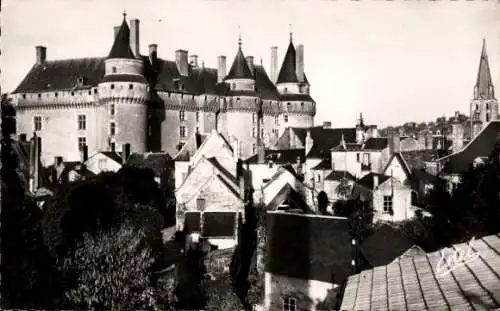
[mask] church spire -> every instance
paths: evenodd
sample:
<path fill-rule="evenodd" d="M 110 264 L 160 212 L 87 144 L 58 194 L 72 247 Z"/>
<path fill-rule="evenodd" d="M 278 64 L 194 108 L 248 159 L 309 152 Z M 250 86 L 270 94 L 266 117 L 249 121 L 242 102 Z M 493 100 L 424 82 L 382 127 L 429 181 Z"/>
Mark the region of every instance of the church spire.
<path fill-rule="evenodd" d="M 494 99 L 494 92 L 488 60 L 486 49 L 486 42 L 484 38 L 483 40 L 482 49 L 476 84 L 474 88 L 474 99 Z"/>

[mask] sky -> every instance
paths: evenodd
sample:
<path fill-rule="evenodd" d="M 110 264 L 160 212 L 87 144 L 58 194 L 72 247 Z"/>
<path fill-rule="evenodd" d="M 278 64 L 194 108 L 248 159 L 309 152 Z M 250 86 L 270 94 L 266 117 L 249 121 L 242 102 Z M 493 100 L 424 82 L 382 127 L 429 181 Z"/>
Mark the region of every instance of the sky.
<path fill-rule="evenodd" d="M 353 126 L 361 112 L 367 124 L 376 124 L 382 127 L 412 121 L 430 121 L 444 115 L 451 116 L 457 110 L 467 114 L 477 75 L 482 42 L 485 38 L 494 86 L 500 95 L 500 1 L 451 1 L 309 0 L 243 0 L 237 1 L 205 0 L 3 0 L 1 16 L 2 30 L 0 63 L 2 92 L 12 92 L 35 63 L 35 45 L 47 46 L 47 60 L 102 56 L 109 54 L 113 41 L 113 26 L 121 25 L 123 10 L 127 11 L 127 19 L 136 18 L 140 19 L 140 49 L 142 54 L 148 54 L 148 44 L 157 43 L 160 58 L 173 60 L 175 50 L 184 49 L 199 56 L 199 63 L 204 60 L 205 66 L 217 68 L 217 55 L 226 55 L 228 70 L 237 51 L 238 35 L 241 31 L 244 56 L 253 56 L 258 64 L 261 59 L 269 75 L 270 47 L 277 46 L 280 66 L 288 44 L 290 25 L 295 44 L 304 44 L 304 60 L 305 72 L 311 85 L 311 95 L 317 103 L 316 125 L 330 120 L 333 127 Z"/>

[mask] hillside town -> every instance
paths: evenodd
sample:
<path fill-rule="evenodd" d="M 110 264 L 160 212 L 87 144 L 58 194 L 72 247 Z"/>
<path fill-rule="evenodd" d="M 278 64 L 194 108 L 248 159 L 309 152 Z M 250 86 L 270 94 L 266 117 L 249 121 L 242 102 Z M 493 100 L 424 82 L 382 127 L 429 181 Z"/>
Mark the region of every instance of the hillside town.
<path fill-rule="evenodd" d="M 490 310 L 500 307 L 500 116 L 491 73 L 500 69 L 489 62 L 487 41 L 478 39 L 477 75 L 469 100 L 431 122 L 413 122 L 382 128 L 359 112 L 351 127 L 337 127 L 331 122 L 315 123 L 317 105 L 307 75 L 305 46 L 297 43 L 292 32 L 283 36 L 287 46 L 270 47 L 270 72 L 245 52 L 245 43 L 241 35 L 235 40 L 234 55 L 219 55 L 216 68 L 208 68 L 197 56 L 179 48 L 172 56 L 161 54 L 161 46 L 152 42 L 146 54 L 140 52 L 140 20 L 118 12 L 115 27 L 110 30 L 109 54 L 99 58 L 50 59 L 50 47 L 34 46 L 34 64 L 12 92 L 2 94 L 2 306 L 9 309 L 180 310 Z M 282 63 L 278 63 L 278 49 L 283 49 Z"/>

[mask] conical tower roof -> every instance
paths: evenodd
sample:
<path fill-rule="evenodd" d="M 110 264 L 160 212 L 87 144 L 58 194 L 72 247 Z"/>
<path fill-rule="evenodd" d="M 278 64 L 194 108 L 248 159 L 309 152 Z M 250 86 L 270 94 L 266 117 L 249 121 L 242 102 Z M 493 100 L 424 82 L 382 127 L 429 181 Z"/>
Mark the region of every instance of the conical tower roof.
<path fill-rule="evenodd" d="M 224 80 L 235 79 L 253 79 L 253 76 L 251 71 L 248 65 L 244 55 L 241 48 L 241 36 L 239 39 L 238 45 L 239 45 L 237 53 L 232 65 L 228 74 L 224 79 Z"/>
<path fill-rule="evenodd" d="M 135 59 L 134 55 L 130 47 L 130 30 L 127 24 L 126 20 L 126 16 L 124 13 L 124 18 L 119 30 L 115 38 L 113 45 L 109 54 L 107 58 L 118 58 Z"/>
<path fill-rule="evenodd" d="M 474 94 L 475 99 L 493 99 L 494 97 L 493 91 L 493 87 L 489 65 L 488 58 L 486 50 L 485 40 L 483 38 L 483 43 L 480 61 L 478 72 L 477 81 L 475 87 L 475 96 Z"/>
<path fill-rule="evenodd" d="M 284 59 L 277 79 L 277 84 L 282 83 L 295 83 L 299 82 L 297 77 L 296 70 L 296 53 L 295 48 L 291 39 Z"/>

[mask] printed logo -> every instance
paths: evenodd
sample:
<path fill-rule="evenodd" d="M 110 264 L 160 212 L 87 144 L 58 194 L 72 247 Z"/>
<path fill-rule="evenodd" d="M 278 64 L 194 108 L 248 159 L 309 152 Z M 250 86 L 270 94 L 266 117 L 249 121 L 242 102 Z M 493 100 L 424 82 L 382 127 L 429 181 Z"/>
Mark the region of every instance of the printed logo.
<path fill-rule="evenodd" d="M 478 253 L 472 250 L 472 245 L 475 238 L 472 238 L 469 242 L 466 250 L 460 248 L 454 251 L 447 248 L 443 249 L 441 258 L 438 262 L 436 268 L 436 272 L 440 278 L 441 277 L 446 275 L 457 268 L 471 262 L 479 257 Z"/>

